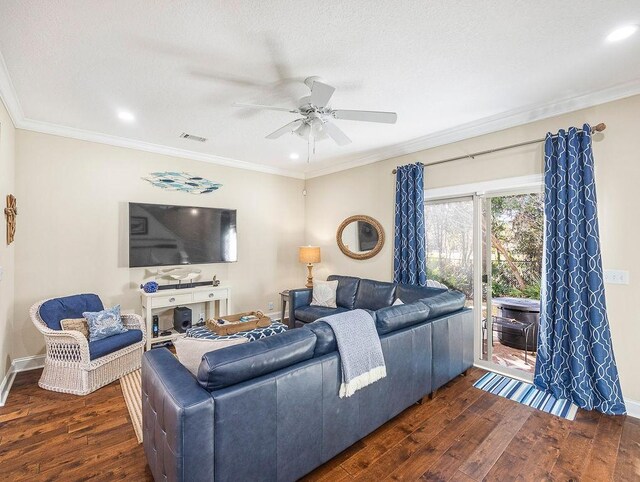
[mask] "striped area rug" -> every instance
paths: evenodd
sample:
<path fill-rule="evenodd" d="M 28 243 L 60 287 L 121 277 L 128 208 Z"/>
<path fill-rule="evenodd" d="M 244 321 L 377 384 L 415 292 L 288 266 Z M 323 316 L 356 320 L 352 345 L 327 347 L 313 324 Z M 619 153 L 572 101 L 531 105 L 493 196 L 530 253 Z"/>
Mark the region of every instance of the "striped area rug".
<path fill-rule="evenodd" d="M 556 399 L 551 395 L 536 388 L 534 385 L 494 373 L 489 372 L 480 378 L 474 385 L 475 387 L 545 412 L 570 420 L 574 420 L 579 407 L 568 400 Z"/>
<path fill-rule="evenodd" d="M 142 405 L 141 401 L 142 397 L 141 386 L 141 369 L 138 369 L 120 378 L 120 382 L 124 397 L 132 422 L 135 433 L 139 443 L 142 443 L 143 439 L 142 422 Z"/>

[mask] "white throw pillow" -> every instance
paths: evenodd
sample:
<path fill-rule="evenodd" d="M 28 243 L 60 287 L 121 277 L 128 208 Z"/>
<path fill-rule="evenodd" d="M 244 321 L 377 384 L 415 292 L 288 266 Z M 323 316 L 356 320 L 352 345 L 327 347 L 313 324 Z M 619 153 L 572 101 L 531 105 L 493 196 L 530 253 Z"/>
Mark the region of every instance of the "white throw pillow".
<path fill-rule="evenodd" d="M 336 295 L 338 284 L 338 280 L 332 281 L 313 281 L 313 291 L 311 305 L 316 306 L 335 308 L 337 307 L 336 302 Z"/>
<path fill-rule="evenodd" d="M 404 304 L 401 299 L 397 298 L 392 305 L 393 306 L 403 305 Z"/>
<path fill-rule="evenodd" d="M 178 360 L 196 377 L 198 368 L 204 354 L 227 347 L 248 342 L 247 338 L 241 338 L 226 340 L 215 340 L 186 337 L 182 337 L 172 341 L 175 347 Z"/>

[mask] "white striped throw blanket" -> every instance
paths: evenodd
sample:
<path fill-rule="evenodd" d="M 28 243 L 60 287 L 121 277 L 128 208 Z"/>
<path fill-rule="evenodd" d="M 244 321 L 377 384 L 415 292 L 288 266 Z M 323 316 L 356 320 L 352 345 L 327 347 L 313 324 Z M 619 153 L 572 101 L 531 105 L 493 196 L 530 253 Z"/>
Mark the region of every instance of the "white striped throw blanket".
<path fill-rule="evenodd" d="M 372 316 L 364 310 L 357 309 L 352 311 L 329 316 L 319 319 L 330 325 L 334 333 L 341 361 L 342 382 L 338 393 L 341 398 L 350 397 L 358 390 L 367 386 L 386 376 L 386 368 L 380 341 Z"/>

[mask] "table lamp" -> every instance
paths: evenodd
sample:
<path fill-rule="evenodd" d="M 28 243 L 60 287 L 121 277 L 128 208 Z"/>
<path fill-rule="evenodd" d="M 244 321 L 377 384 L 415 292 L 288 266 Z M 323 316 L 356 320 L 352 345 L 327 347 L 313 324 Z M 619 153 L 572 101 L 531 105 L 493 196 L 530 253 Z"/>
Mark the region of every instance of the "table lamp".
<path fill-rule="evenodd" d="M 313 263 L 319 263 L 321 260 L 320 247 L 316 246 L 304 246 L 299 248 L 299 261 L 303 263 L 307 263 L 308 273 L 306 288 L 312 288 L 313 284 L 313 280 L 312 273 Z"/>

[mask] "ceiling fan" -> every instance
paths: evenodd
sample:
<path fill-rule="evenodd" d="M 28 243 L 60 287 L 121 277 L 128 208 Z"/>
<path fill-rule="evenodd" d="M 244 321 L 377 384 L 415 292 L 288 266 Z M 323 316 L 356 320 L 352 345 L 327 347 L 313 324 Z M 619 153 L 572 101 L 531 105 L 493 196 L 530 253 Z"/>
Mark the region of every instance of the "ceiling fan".
<path fill-rule="evenodd" d="M 287 133 L 292 132 L 308 140 L 310 146 L 312 141 L 323 139 L 328 137 L 334 140 L 338 145 L 343 146 L 352 142 L 350 138 L 331 120 L 335 119 L 394 124 L 397 119 L 397 113 L 391 112 L 331 109 L 328 105 L 335 88 L 321 81 L 319 77 L 313 76 L 305 79 L 304 83 L 310 88 L 310 95 L 301 98 L 296 109 L 281 107 L 253 104 L 235 103 L 234 106 L 268 110 L 283 111 L 302 116 L 266 136 L 267 139 L 276 139 Z"/>

